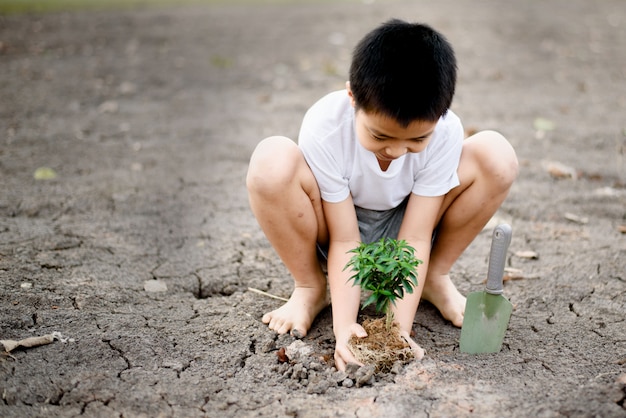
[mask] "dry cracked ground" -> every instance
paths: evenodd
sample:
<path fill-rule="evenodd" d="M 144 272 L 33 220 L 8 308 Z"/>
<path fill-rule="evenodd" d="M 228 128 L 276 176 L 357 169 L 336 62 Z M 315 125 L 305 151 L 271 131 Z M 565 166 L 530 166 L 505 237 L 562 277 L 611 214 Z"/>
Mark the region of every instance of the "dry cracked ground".
<path fill-rule="evenodd" d="M 621 0 L 561 0 L 517 2 L 436 1 L 356 1 L 234 5 L 216 3 L 141 9 L 0 16 L 0 340 L 16 340 L 54 334 L 53 343 L 6 352 L 0 360 L 0 415 L 4 417 L 46 416 L 133 417 L 383 417 L 509 416 L 514 417 L 626 417 L 626 122 L 626 4 Z M 456 48 L 461 73 L 454 108 L 469 130 L 498 129 L 513 142 L 521 163 L 520 177 L 494 222 L 510 222 L 514 234 L 508 256 L 505 294 L 515 306 L 501 353 L 471 356 L 458 351 L 459 330 L 444 321 L 429 304 L 421 304 L 414 323 L 416 338 L 428 352 L 424 359 L 380 376 L 361 369 L 343 375 L 332 369 L 333 338 L 329 310 L 323 311 L 309 334 L 297 344 L 291 336 L 276 336 L 260 322 L 261 315 L 282 302 L 249 290 L 253 288 L 284 298 L 291 293 L 290 277 L 260 231 L 248 207 L 244 181 L 249 155 L 260 138 L 276 133 L 295 137 L 306 107 L 326 92 L 343 87 L 352 47 L 365 32 L 390 17 L 426 22 L 445 33 Z M 482 233 L 453 268 L 452 275 L 463 294 L 483 289 L 491 231 Z M 297 346 L 299 356 L 280 364 L 278 349 Z"/>

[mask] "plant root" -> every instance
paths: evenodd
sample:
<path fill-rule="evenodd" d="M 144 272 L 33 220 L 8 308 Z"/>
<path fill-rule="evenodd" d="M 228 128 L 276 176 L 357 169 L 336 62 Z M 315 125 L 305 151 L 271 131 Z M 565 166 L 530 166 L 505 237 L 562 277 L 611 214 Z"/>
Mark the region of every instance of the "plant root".
<path fill-rule="evenodd" d="M 369 364 L 374 366 L 377 373 L 388 373 L 396 362 L 400 361 L 403 365 L 414 359 L 414 354 L 409 345 L 399 334 L 399 326 L 394 322 L 389 330 L 386 327 L 384 318 L 378 318 L 376 319 L 366 319 L 362 325 L 369 336 L 362 338 L 352 336 L 348 343 L 349 348 L 356 359 L 363 364 Z"/>

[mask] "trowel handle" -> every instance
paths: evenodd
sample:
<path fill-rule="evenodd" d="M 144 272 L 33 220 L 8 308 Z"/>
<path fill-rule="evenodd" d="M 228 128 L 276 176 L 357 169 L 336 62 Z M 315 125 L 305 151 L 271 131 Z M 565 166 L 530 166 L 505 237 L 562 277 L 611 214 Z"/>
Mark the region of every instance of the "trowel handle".
<path fill-rule="evenodd" d="M 507 252 L 511 240 L 512 232 L 511 226 L 507 224 L 500 224 L 494 229 L 490 253 L 489 260 L 487 282 L 485 291 L 490 294 L 499 295 L 503 293 L 503 276 Z"/>

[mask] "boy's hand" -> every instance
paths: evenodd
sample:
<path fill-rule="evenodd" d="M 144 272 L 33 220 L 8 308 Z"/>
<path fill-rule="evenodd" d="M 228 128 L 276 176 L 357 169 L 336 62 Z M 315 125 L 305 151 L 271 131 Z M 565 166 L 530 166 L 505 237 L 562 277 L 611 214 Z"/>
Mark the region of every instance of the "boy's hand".
<path fill-rule="evenodd" d="M 335 365 L 338 370 L 345 371 L 347 363 L 353 363 L 363 365 L 362 363 L 356 360 L 348 347 L 348 342 L 352 335 L 361 338 L 367 337 L 367 333 L 360 324 L 354 323 L 348 327 L 343 331 L 338 331 L 336 334 L 336 345 L 334 357 L 335 361 Z"/>

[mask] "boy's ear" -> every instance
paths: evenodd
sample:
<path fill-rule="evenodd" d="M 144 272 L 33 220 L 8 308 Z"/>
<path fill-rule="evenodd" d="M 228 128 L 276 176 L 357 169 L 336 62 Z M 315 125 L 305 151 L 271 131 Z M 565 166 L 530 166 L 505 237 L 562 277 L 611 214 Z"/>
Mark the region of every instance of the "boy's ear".
<path fill-rule="evenodd" d="M 356 105 L 354 97 L 350 87 L 350 83 L 348 80 L 346 83 L 346 88 L 348 95 L 349 95 L 352 107 L 356 107 Z"/>

